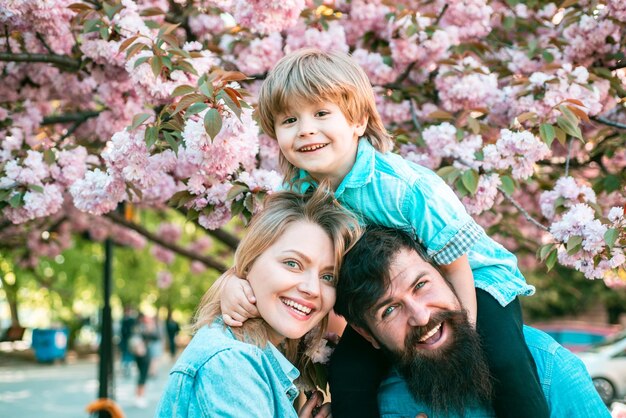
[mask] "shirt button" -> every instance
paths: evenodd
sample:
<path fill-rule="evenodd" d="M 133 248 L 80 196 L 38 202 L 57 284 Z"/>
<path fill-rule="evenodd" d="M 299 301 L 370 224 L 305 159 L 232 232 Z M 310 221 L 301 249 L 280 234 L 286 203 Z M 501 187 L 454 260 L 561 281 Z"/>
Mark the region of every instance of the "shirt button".
<path fill-rule="evenodd" d="M 416 418 L 428 418 L 428 415 L 427 414 L 422 412 L 422 413 L 417 414 L 415 417 Z"/>

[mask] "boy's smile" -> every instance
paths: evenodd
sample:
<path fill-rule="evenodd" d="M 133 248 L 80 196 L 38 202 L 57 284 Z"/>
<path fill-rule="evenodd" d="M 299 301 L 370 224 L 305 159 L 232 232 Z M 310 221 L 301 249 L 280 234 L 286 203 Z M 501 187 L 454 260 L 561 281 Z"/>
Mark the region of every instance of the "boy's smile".
<path fill-rule="evenodd" d="M 332 102 L 306 102 L 293 104 L 292 108 L 277 115 L 275 119 L 275 131 L 279 146 L 286 159 L 293 165 L 306 171 L 317 181 L 327 179 L 331 181 L 332 186 L 336 188 L 353 166 L 356 156 L 358 145 L 358 139 L 365 131 L 367 119 L 358 124 L 353 124 L 348 121 L 340 108 Z"/>

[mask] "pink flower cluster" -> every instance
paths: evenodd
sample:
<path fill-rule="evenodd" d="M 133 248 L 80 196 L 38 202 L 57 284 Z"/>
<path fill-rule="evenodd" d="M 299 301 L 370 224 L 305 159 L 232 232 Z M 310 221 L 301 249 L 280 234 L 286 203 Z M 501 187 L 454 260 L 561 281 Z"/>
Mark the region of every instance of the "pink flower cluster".
<path fill-rule="evenodd" d="M 482 147 L 482 137 L 479 135 L 467 135 L 466 133 L 461 141 L 457 141 L 457 129 L 447 121 L 439 125 L 434 125 L 430 126 L 424 130 L 422 135 L 430 154 L 436 157 L 443 158 L 451 158 L 455 160 L 454 165 L 459 168 L 468 168 L 466 167 L 478 168 L 479 164 L 476 160 L 475 153 Z"/>
<path fill-rule="evenodd" d="M 621 0 L 606 0 L 606 6 L 608 11 L 607 14 L 611 17 L 620 21 L 626 23 L 626 4 Z M 625 408 L 625 417 L 626 415 L 626 406 Z"/>
<path fill-rule="evenodd" d="M 475 58 L 469 56 L 462 59 L 458 65 L 451 66 L 447 65 L 441 65 L 435 80 L 435 84 L 439 92 L 439 97 L 443 108 L 448 111 L 453 112 L 469 109 L 488 108 L 493 104 L 499 95 L 498 84 L 498 80 L 496 74 L 490 73 L 489 69 L 479 63 Z"/>
<path fill-rule="evenodd" d="M 476 193 L 472 196 L 466 196 L 462 198 L 462 202 L 467 210 L 469 214 L 479 214 L 492 208 L 498 195 L 498 188 L 501 184 L 500 177 L 494 173 L 479 176 L 478 187 Z"/>
<path fill-rule="evenodd" d="M 558 199 L 565 208 L 569 208 L 578 203 L 585 203 L 596 204 L 596 195 L 592 188 L 584 184 L 579 184 L 572 176 L 559 178 L 556 183 L 553 190 L 545 191 L 540 195 L 539 202 L 543 216 L 550 220 L 554 219 L 556 212 L 555 204 Z"/>
<path fill-rule="evenodd" d="M 242 109 L 241 120 L 229 111 L 224 110 L 222 129 L 214 139 L 210 138 L 205 129 L 203 119 L 205 112 L 201 112 L 198 118 L 190 118 L 186 123 L 182 134 L 184 141 L 185 147 L 179 151 L 179 159 L 181 155 L 199 170 L 203 171 L 205 176 L 210 173 L 212 177 L 222 180 L 235 173 L 239 168 L 250 169 L 256 165 L 255 157 L 259 150 L 258 135 L 258 127 L 252 118 L 252 109 Z M 190 191 L 195 194 L 200 188 Z"/>
<path fill-rule="evenodd" d="M 269 34 L 275 32 L 280 32 L 293 26 L 296 24 L 301 13 L 305 6 L 304 0 L 234 0 L 231 11 L 239 24 L 249 28 L 256 33 L 263 35 Z"/>
<path fill-rule="evenodd" d="M 156 282 L 156 284 L 159 289 L 167 289 L 172 285 L 173 281 L 173 276 L 171 272 L 164 270 L 162 270 L 157 273 Z"/>
<path fill-rule="evenodd" d="M 350 44 L 357 44 L 359 39 L 367 32 L 382 33 L 386 30 L 387 23 L 386 15 L 392 10 L 380 0 L 354 0 L 349 3 L 349 10 L 347 10 L 347 19 L 341 21 L 345 30 L 347 39 Z"/>
<path fill-rule="evenodd" d="M 347 53 L 349 49 L 346 39 L 344 28 L 338 22 L 334 21 L 328 24 L 328 30 L 319 29 L 312 27 L 307 27 L 302 23 L 287 31 L 287 36 L 285 42 L 284 52 L 289 53 L 298 49 L 306 47 L 317 48 L 326 51 L 338 51 Z"/>
<path fill-rule="evenodd" d="M 486 0 L 461 0 L 457 1 L 447 2 L 449 6 L 443 16 L 441 24 L 447 31 L 450 26 L 455 27 L 458 31 L 458 36 L 461 41 L 465 41 L 486 36 L 491 32 L 491 16 L 493 9 L 488 5 Z"/>
<path fill-rule="evenodd" d="M 284 55 L 282 51 L 283 45 L 283 40 L 280 33 L 276 32 L 262 38 L 257 38 L 252 40 L 249 45 L 237 53 L 237 63 L 240 70 L 249 75 L 262 74 L 266 72 L 274 66 Z"/>
<path fill-rule="evenodd" d="M 355 61 L 362 67 L 368 76 L 372 84 L 384 84 L 393 82 L 396 78 L 398 74 L 393 68 L 385 63 L 382 55 L 378 53 L 372 52 L 360 48 L 353 51 L 352 56 Z"/>
<path fill-rule="evenodd" d="M 82 211 L 97 215 L 101 215 L 115 209 L 120 202 L 124 200 L 125 196 L 125 185 L 121 179 L 99 169 L 95 169 L 86 172 L 84 177 L 76 181 L 70 188 L 70 192 L 72 196 L 75 207 Z"/>
<path fill-rule="evenodd" d="M 495 144 L 488 144 L 483 149 L 484 156 L 483 167 L 488 170 L 505 170 L 512 169 L 512 176 L 516 179 L 525 179 L 531 176 L 534 171 L 534 166 L 536 162 L 546 158 L 550 155 L 550 150 L 547 145 L 529 131 L 514 132 L 507 129 L 501 129 L 499 138 Z"/>
<path fill-rule="evenodd" d="M 607 18 L 606 12 L 599 16 L 583 15 L 576 21 L 567 27 L 563 32 L 563 37 L 568 44 L 564 50 L 565 59 L 570 62 L 585 66 L 590 66 L 597 57 L 615 53 L 619 50 L 619 46 L 621 37 L 619 26 Z M 606 42 L 610 37 L 613 42 Z"/>

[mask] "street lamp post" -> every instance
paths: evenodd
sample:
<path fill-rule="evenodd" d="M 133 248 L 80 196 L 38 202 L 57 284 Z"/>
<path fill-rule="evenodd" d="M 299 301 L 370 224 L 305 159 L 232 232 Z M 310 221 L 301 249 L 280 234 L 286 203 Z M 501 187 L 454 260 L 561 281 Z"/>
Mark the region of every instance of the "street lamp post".
<path fill-rule="evenodd" d="M 107 238 L 104 243 L 105 254 L 104 263 L 103 290 L 103 294 L 104 304 L 102 309 L 101 324 L 101 340 L 99 350 L 100 357 L 99 372 L 99 399 L 109 398 L 109 391 L 113 378 L 112 324 L 110 300 L 111 294 L 112 271 L 113 255 L 113 243 L 111 239 Z M 102 409 L 99 413 L 99 418 L 110 418 L 110 414 Z"/>

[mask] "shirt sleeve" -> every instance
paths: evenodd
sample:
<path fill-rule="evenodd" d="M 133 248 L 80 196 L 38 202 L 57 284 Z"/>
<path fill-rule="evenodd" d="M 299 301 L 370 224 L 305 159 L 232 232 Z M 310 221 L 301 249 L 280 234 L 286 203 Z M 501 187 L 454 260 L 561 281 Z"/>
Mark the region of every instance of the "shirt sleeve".
<path fill-rule="evenodd" d="M 548 400 L 551 411 L 551 416 L 556 417 L 581 418 L 591 417 L 600 418 L 604 417 L 610 418 L 611 414 L 597 392 L 583 362 L 576 356 L 560 346 L 553 356 L 552 378 Z"/>
<path fill-rule="evenodd" d="M 261 358 L 261 354 L 252 350 L 223 350 L 215 356 L 198 371 L 194 393 L 203 416 L 211 416 L 229 418 L 238 418 L 244 416 L 252 418 L 264 418 L 277 415 L 274 400 L 278 394 L 272 392 L 267 366 Z"/>
<path fill-rule="evenodd" d="M 472 246 L 484 232 L 480 226 L 475 223 L 451 188 L 434 172 L 424 170 L 419 177 L 408 189 L 404 200 L 403 209 L 406 219 L 405 221 L 411 225 L 417 238 L 426 249 L 429 256 L 438 264 L 448 264 L 469 251 Z"/>

